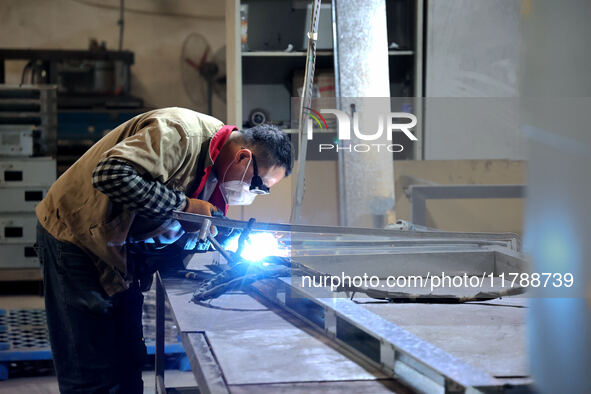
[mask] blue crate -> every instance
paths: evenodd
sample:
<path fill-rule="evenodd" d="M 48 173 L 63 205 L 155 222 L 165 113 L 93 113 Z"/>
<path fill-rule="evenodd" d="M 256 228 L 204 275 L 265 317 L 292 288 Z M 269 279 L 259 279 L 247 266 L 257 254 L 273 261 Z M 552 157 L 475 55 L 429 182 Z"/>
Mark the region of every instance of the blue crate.
<path fill-rule="evenodd" d="M 4 328 L 0 333 L 0 381 L 8 379 L 7 364 L 12 362 L 46 360 L 51 360 L 52 358 L 48 332 L 46 324 L 45 309 L 18 309 L 10 310 L 0 309 L 0 327 Z M 168 358 L 167 369 L 173 369 L 190 370 L 183 347 L 177 336 L 177 343 L 165 343 L 165 354 L 172 357 Z M 146 346 L 148 355 L 155 355 L 155 343 L 153 338 L 146 338 Z"/>

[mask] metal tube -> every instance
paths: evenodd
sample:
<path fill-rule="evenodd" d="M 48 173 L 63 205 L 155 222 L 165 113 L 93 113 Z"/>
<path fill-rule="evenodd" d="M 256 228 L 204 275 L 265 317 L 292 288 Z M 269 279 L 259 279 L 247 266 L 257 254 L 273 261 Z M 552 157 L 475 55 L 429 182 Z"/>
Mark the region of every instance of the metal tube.
<path fill-rule="evenodd" d="M 155 274 L 156 288 L 156 333 L 155 356 L 155 377 L 156 393 L 163 393 L 166 391 L 164 383 L 164 358 L 165 324 L 164 289 L 163 289 L 160 275 L 157 271 Z"/>
<path fill-rule="evenodd" d="M 467 233 L 455 232 L 411 231 L 365 228 L 303 225 L 260 222 L 256 222 L 252 224 L 252 231 L 264 231 L 277 232 L 300 233 L 323 235 L 347 236 L 352 235 L 359 236 L 410 239 L 437 239 L 441 240 L 446 239 L 497 240 L 502 240 L 514 242 L 517 246 L 520 242 L 520 238 L 517 234 L 511 233 Z M 247 221 L 242 221 L 225 218 L 205 216 L 181 211 L 173 211 L 172 217 L 177 220 L 195 223 L 203 223 L 204 220 L 210 220 L 212 225 L 221 227 L 225 227 L 239 229 L 244 229 L 249 225 Z"/>
<path fill-rule="evenodd" d="M 212 224 L 211 219 L 204 219 L 201 223 L 201 227 L 199 233 L 199 237 L 198 237 L 200 242 L 204 242 L 208 237 L 210 233 L 210 228 Z"/>
<path fill-rule="evenodd" d="M 209 234 L 207 238 L 218 252 L 223 256 L 230 265 L 234 265 L 236 263 L 233 258 L 229 255 L 217 240 L 210 234 Z"/>
<path fill-rule="evenodd" d="M 304 78 L 304 82 L 299 111 L 299 148 L 297 178 L 296 190 L 296 194 L 291 216 L 291 222 L 296 223 L 300 221 L 301 211 L 303 200 L 305 173 L 305 165 L 307 150 L 307 137 L 305 131 L 305 126 L 307 117 L 304 112 L 306 107 L 310 107 L 312 98 L 311 94 L 314 75 L 315 64 L 316 46 L 319 14 L 320 10 L 321 0 L 313 0 L 310 18 L 310 30 L 308 34 L 307 60 Z"/>
<path fill-rule="evenodd" d="M 120 16 L 118 21 L 119 29 L 119 43 L 118 47 L 119 51 L 122 51 L 123 44 L 124 26 L 124 0 L 120 0 Z"/>
<path fill-rule="evenodd" d="M 337 109 L 341 110 L 340 93 L 340 77 L 338 39 L 337 10 L 336 0 L 331 0 L 332 31 L 333 35 L 333 48 L 334 70 L 335 94 L 336 101 L 335 104 Z M 342 150 L 338 150 L 337 154 L 339 201 L 339 225 L 343 226 L 347 226 L 347 205 L 345 189 L 344 155 Z"/>
<path fill-rule="evenodd" d="M 339 63 L 340 99 L 342 108 L 353 120 L 350 124 L 352 128 L 350 138 L 340 143 L 353 150 L 342 150 L 342 170 L 339 175 L 343 177 L 342 185 L 346 204 L 344 224 L 362 227 L 375 227 L 384 223 L 384 216 L 389 215 L 394 207 L 394 170 L 392 153 L 385 150 L 374 151 L 370 154 L 365 154 L 355 151 L 354 147 L 364 141 L 355 130 L 375 130 L 376 125 L 383 116 L 391 111 L 389 76 L 386 7 L 385 0 L 337 0 L 336 17 L 339 42 Z M 386 134 L 380 132 L 371 138 L 374 144 L 390 144 Z M 351 105 L 356 105 L 353 112 Z M 351 112 L 356 113 L 354 119 Z M 378 221 L 374 219 L 380 217 Z"/>

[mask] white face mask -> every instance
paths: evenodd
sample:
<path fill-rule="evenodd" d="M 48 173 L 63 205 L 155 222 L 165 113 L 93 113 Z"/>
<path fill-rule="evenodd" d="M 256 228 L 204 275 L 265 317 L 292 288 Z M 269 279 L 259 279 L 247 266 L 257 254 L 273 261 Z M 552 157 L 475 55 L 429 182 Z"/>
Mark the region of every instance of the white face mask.
<path fill-rule="evenodd" d="M 237 180 L 224 182 L 226 174 L 233 164 L 227 168 L 222 179 L 222 183 L 220 185 L 220 190 L 224 198 L 227 205 L 250 205 L 254 201 L 256 194 L 250 192 L 250 185 L 244 181 L 245 176 L 253 157 L 251 156 L 241 180 Z"/>

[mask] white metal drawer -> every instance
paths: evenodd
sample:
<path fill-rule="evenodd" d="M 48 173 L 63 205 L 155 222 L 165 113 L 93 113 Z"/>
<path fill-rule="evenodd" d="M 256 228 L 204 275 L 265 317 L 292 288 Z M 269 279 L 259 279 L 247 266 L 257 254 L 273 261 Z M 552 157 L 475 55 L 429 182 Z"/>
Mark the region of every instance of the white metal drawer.
<path fill-rule="evenodd" d="M 43 185 L 48 186 L 52 185 L 56 178 L 56 160 L 50 157 L 38 157 L 40 158 L 15 159 L 0 159 L 0 186 L 28 186 L 32 185 L 37 186 Z"/>
<path fill-rule="evenodd" d="M 38 268 L 40 265 L 39 261 L 32 244 L 9 244 L 7 245 L 0 245 L 0 268 Z"/>
<path fill-rule="evenodd" d="M 13 214 L 0 214 L 0 244 L 10 244 L 27 242 L 28 243 L 34 243 L 36 239 L 36 229 L 37 219 L 34 213 L 22 213 L 24 214 L 15 213 Z"/>
<path fill-rule="evenodd" d="M 30 186 L 28 187 L 10 187 L 0 188 L 0 212 L 6 213 L 11 212 L 34 212 L 35 207 L 45 196 L 49 188 L 46 186 Z"/>

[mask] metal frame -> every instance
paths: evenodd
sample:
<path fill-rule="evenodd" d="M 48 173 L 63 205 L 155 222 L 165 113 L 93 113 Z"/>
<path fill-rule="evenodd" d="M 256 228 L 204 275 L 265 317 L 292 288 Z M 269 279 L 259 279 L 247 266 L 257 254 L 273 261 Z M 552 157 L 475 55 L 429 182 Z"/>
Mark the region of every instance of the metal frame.
<path fill-rule="evenodd" d="M 192 349 L 188 353 L 189 361 L 197 382 L 200 393 L 229 393 L 229 389 L 219 365 L 217 362 L 208 342 L 205 333 L 193 332 L 195 333 L 180 333 L 185 349 Z"/>
<path fill-rule="evenodd" d="M 190 363 L 200 393 L 207 394 L 211 393 L 220 394 L 230 393 L 228 387 L 221 370 L 210 347 L 204 332 L 187 332 L 181 331 L 180 335 L 182 343 Z M 165 362 L 164 358 L 165 326 L 165 307 L 166 295 L 160 273 L 156 271 L 155 275 L 156 297 L 156 332 L 155 355 L 155 385 L 157 394 L 166 394 L 166 389 L 164 376 Z"/>
<path fill-rule="evenodd" d="M 292 286 L 289 279 L 276 279 L 253 285 L 259 293 L 307 322 L 331 339 L 369 362 L 380 366 L 415 389 L 428 392 L 442 391 L 447 393 L 454 392 L 481 392 L 487 389 L 501 389 L 505 384 L 504 380 L 496 379 L 485 372 L 469 365 L 437 347 L 417 337 L 406 330 L 380 317 L 347 299 L 333 298 L 327 291 L 326 298 L 310 298 Z M 338 326 L 343 322 L 354 327 L 361 336 L 379 344 L 379 356 L 362 350 L 342 336 Z M 318 321 L 318 315 L 322 315 L 322 319 Z M 314 304 L 315 308 L 311 307 L 310 303 Z"/>
<path fill-rule="evenodd" d="M 426 225 L 426 200 L 431 199 L 483 199 L 506 198 L 525 198 L 526 188 L 524 185 L 414 185 L 409 187 L 411 207 L 411 223 L 418 225 Z"/>
<path fill-rule="evenodd" d="M 347 298 L 339 298 L 327 288 L 306 289 L 297 286 L 297 282 L 291 278 L 261 280 L 251 285 L 250 290 L 307 323 L 318 332 L 347 351 L 419 391 L 454 393 L 504 391 L 508 384 L 519 389 L 526 389 L 531 382 L 530 378 L 497 378 L 482 369 L 473 366 Z M 354 276 L 359 269 L 371 275 L 376 273 L 425 275 L 428 270 L 436 270 L 442 267 L 449 272 L 464 272 L 470 275 L 486 273 L 525 272 L 530 264 L 519 251 L 519 237 L 514 234 L 455 233 L 432 231 L 409 231 L 294 225 L 270 223 L 254 223 L 252 231 L 269 231 L 291 233 L 292 260 L 302 265 L 321 266 L 320 272 L 331 265 Z M 201 390 L 205 392 L 228 392 L 228 386 L 205 332 L 181 332 L 182 339 Z M 208 220 L 214 225 L 244 229 L 248 222 L 178 212 L 174 212 L 173 218 L 198 223 Z M 162 284 L 158 284 L 157 290 L 162 291 Z"/>
<path fill-rule="evenodd" d="M 508 384 L 514 387 L 526 389 L 532 383 L 531 379 L 498 378 L 457 358 L 445 351 L 344 297 L 339 298 L 326 288 L 310 291 L 300 288 L 291 278 L 268 279 L 252 285 L 257 292 L 308 323 L 331 340 L 343 346 L 355 354 L 381 368 L 415 389 L 424 392 L 441 392 L 450 393 L 503 391 Z M 472 250 L 457 250 L 451 253 L 455 256 L 449 261 L 463 263 L 469 273 L 492 272 L 496 275 L 505 272 L 525 272 L 530 266 L 522 254 L 501 246 L 485 246 Z M 370 261 L 374 269 L 400 270 L 399 264 L 416 254 L 416 259 L 407 262 L 414 270 L 413 274 L 426 275 L 416 265 L 429 254 L 418 250 L 402 256 L 401 261 L 393 260 L 394 254 L 384 254 L 381 260 L 375 255 L 359 254 L 365 261 L 363 269 L 367 272 L 372 269 L 368 265 Z M 326 264 L 329 257 L 335 258 L 335 265 L 352 276 L 358 273 L 350 271 L 359 263 L 346 255 L 340 255 L 338 248 L 333 256 L 324 255 L 317 259 L 318 264 Z M 432 251 L 432 258 L 440 258 L 447 253 Z M 493 253 L 487 261 L 480 261 L 483 253 Z M 359 338 L 376 346 L 359 346 Z M 346 331 L 355 333 L 353 338 L 347 336 Z M 315 256 L 309 256 L 303 260 L 313 261 Z"/>
<path fill-rule="evenodd" d="M 380 369 L 416 390 L 424 392 L 465 393 L 490 392 L 502 392 L 508 387 L 526 390 L 532 380 L 528 378 L 495 378 L 485 371 L 461 360 L 447 352 L 346 298 L 336 298 L 326 289 L 323 294 L 311 296 L 288 278 L 261 280 L 250 287 L 256 297 L 262 297 L 306 323 L 316 331 L 363 361 Z M 228 393 L 230 389 L 205 331 L 181 332 L 181 337 L 200 390 L 205 393 Z M 487 251 L 495 255 L 493 265 L 496 272 L 526 268 L 526 263 L 520 254 L 501 246 L 485 246 Z M 164 307 L 164 292 L 159 274 L 157 280 L 157 306 Z M 360 346 L 356 338 L 361 338 L 372 346 Z M 157 384 L 164 384 L 163 375 L 157 373 Z M 157 348 L 161 355 L 162 349 Z"/>
<path fill-rule="evenodd" d="M 493 241 L 502 242 L 513 250 L 520 250 L 520 237 L 514 233 L 483 233 L 474 232 L 470 233 L 458 232 L 430 231 L 413 231 L 382 229 L 347 227 L 286 224 L 261 222 L 254 222 L 251 227 L 252 231 L 284 232 L 294 234 L 291 239 L 302 240 L 309 236 L 315 239 L 328 238 L 332 237 L 339 240 L 343 240 L 348 237 L 353 237 L 366 241 L 370 238 L 378 238 L 394 240 L 428 240 L 449 242 L 459 240 L 479 241 L 483 243 L 488 243 Z M 172 217 L 177 220 L 201 224 L 205 220 L 211 220 L 212 225 L 240 229 L 245 229 L 249 222 L 219 217 L 213 217 L 173 210 Z"/>

